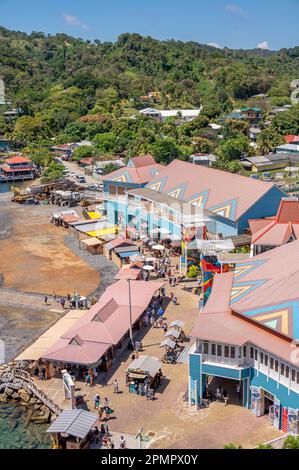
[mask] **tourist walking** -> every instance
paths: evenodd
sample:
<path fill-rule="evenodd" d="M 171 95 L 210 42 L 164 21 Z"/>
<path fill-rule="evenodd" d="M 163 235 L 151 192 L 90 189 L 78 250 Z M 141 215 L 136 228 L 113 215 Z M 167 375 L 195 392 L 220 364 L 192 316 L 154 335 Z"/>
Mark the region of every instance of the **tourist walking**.
<path fill-rule="evenodd" d="M 39 377 L 39 368 L 37 367 L 35 367 L 34 372 L 34 376 L 37 380 Z"/>
<path fill-rule="evenodd" d="M 221 386 L 219 386 L 216 391 L 216 397 L 218 402 L 220 402 L 222 398 L 222 391 Z"/>
<path fill-rule="evenodd" d="M 94 398 L 94 408 L 97 409 L 99 408 L 100 404 L 100 395 L 98 394 L 96 394 Z"/>
<path fill-rule="evenodd" d="M 241 390 L 239 382 L 236 387 L 236 395 L 238 400 L 240 400 Z"/>
<path fill-rule="evenodd" d="M 119 393 L 119 388 L 118 381 L 116 378 L 114 381 L 114 393 L 118 393 L 117 394 Z"/>
<path fill-rule="evenodd" d="M 223 393 L 223 397 L 225 404 L 226 407 L 228 404 L 228 402 L 229 398 L 226 390 L 224 390 Z"/>
<path fill-rule="evenodd" d="M 46 296 L 45 295 L 44 300 L 44 301 L 47 306 L 48 302 L 48 297 Z"/>
<path fill-rule="evenodd" d="M 42 380 L 46 380 L 46 369 L 44 366 L 41 371 L 42 375 Z"/>

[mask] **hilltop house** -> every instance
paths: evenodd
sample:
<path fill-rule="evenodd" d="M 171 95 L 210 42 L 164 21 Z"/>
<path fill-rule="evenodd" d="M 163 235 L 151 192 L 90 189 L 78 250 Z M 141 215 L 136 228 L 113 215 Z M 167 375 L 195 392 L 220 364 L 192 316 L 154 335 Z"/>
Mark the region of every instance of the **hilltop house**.
<path fill-rule="evenodd" d="M 19 181 L 34 179 L 34 165 L 31 160 L 25 157 L 19 156 L 15 156 L 5 160 L 4 164 L 1 165 L 0 170 L 0 182 Z"/>

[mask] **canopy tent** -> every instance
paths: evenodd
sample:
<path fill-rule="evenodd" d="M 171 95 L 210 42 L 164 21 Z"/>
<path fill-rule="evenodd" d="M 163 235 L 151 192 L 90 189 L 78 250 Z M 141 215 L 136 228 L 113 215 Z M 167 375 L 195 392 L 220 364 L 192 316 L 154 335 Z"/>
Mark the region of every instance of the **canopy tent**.
<path fill-rule="evenodd" d="M 98 420 L 98 415 L 81 409 L 74 409 L 70 410 L 64 410 L 59 416 L 51 425 L 46 432 L 49 433 L 67 433 L 68 435 L 82 439 L 86 437 L 89 432 Z"/>
<path fill-rule="evenodd" d="M 154 244 L 151 248 L 154 250 L 159 251 L 164 251 L 165 249 L 165 247 L 163 245 L 157 244 L 155 246 Z"/>
<path fill-rule="evenodd" d="M 130 255 L 130 260 L 133 262 L 140 261 L 144 261 L 144 259 L 141 254 L 140 254 L 136 252 L 137 253 L 134 253 L 131 257 Z"/>
<path fill-rule="evenodd" d="M 143 265 L 143 270 L 150 271 L 152 271 L 156 269 L 154 267 L 149 265 L 145 265 L 144 267 Z"/>
<path fill-rule="evenodd" d="M 149 376 L 151 377 L 155 377 L 161 367 L 161 363 L 157 358 L 148 356 L 140 356 L 140 357 L 134 360 L 127 369 L 126 372 L 132 373 L 136 374 L 136 373 Z"/>
<path fill-rule="evenodd" d="M 177 320 L 173 321 L 170 325 L 170 327 L 177 327 L 182 329 L 184 327 L 185 323 L 183 321 L 179 320 Z"/>
<path fill-rule="evenodd" d="M 178 339 L 180 336 L 180 332 L 174 329 L 172 329 L 168 331 L 165 335 L 165 337 L 172 337 L 176 339 Z"/>
<path fill-rule="evenodd" d="M 161 341 L 160 347 L 167 347 L 171 349 L 174 349 L 176 345 L 176 343 L 172 340 L 168 338 L 169 339 L 167 339 L 162 342 Z"/>
<path fill-rule="evenodd" d="M 120 258 L 124 259 L 122 258 L 129 258 L 135 254 L 137 253 L 134 251 L 128 251 L 126 252 L 122 252 L 117 254 L 121 257 Z"/>

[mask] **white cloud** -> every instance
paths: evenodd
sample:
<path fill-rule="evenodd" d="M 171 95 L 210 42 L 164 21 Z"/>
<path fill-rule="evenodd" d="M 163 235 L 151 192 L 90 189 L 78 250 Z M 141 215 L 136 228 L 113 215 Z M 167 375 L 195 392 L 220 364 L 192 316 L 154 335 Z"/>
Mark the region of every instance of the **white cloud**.
<path fill-rule="evenodd" d="M 243 16 L 245 15 L 245 11 L 238 5 L 234 4 L 230 4 L 225 6 L 225 10 L 236 15 Z"/>
<path fill-rule="evenodd" d="M 76 17 L 69 14 L 63 14 L 63 17 L 66 23 L 71 26 L 76 26 L 80 28 L 85 30 L 89 30 L 89 27 L 85 23 L 81 21 Z"/>
<path fill-rule="evenodd" d="M 259 43 L 256 48 L 259 49 L 269 50 L 269 46 L 268 41 L 263 41 Z"/>
<path fill-rule="evenodd" d="M 222 49 L 222 48 L 218 43 L 212 42 L 210 43 L 209 43 L 206 45 L 220 49 Z"/>

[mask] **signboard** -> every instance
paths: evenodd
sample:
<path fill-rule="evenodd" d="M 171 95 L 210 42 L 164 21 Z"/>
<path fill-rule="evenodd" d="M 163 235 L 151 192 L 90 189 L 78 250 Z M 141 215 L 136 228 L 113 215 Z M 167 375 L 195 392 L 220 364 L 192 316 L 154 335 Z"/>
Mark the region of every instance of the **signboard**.
<path fill-rule="evenodd" d="M 288 408 L 284 407 L 283 409 L 282 407 L 282 431 L 286 433 L 288 432 Z"/>
<path fill-rule="evenodd" d="M 251 386 L 251 411 L 257 416 L 258 416 L 259 406 L 261 399 L 261 393 L 260 388 L 253 386 Z"/>
<path fill-rule="evenodd" d="M 279 429 L 280 427 L 280 418 L 281 408 L 280 401 L 276 398 L 275 397 L 274 404 L 274 422 L 273 424 L 275 428 Z"/>
<path fill-rule="evenodd" d="M 299 434 L 298 433 L 298 411 L 297 409 L 289 408 L 288 411 L 288 425 L 287 430 L 288 434 L 295 435 Z"/>

